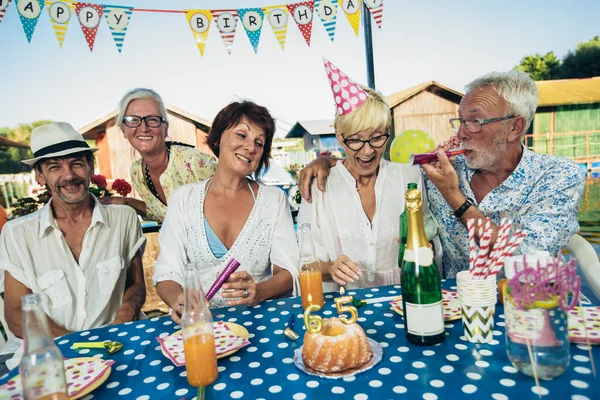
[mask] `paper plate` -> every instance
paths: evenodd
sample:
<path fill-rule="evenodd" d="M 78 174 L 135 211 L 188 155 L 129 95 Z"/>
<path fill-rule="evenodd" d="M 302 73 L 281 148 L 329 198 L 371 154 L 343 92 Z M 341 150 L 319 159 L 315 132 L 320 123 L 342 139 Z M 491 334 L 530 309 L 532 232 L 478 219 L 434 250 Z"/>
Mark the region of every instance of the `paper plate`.
<path fill-rule="evenodd" d="M 102 385 L 108 378 L 111 373 L 111 367 L 114 362 L 113 360 L 103 360 L 99 358 L 90 357 L 84 358 L 73 358 L 64 360 L 65 372 L 69 396 L 71 400 L 75 400 L 83 397 L 89 394 Z M 24 399 L 21 384 L 20 375 L 17 375 L 0 388 L 0 399 L 5 399 L 17 400 Z"/>
<path fill-rule="evenodd" d="M 371 349 L 373 353 L 371 360 L 362 366 L 344 371 L 327 374 L 313 369 L 305 365 L 302 358 L 302 346 L 294 351 L 294 356 L 293 360 L 296 367 L 307 374 L 329 379 L 337 379 L 355 375 L 367 371 L 381 361 L 383 354 L 383 350 L 379 343 L 370 338 L 367 338 Z"/>
<path fill-rule="evenodd" d="M 592 307 L 582 307 L 582 311 L 580 314 L 578 306 L 568 312 L 568 320 L 569 340 L 574 343 L 586 344 L 588 340 L 590 344 L 600 345 L 600 307 L 596 306 Z M 587 331 L 587 341 L 586 338 L 586 329 Z"/>
<path fill-rule="evenodd" d="M 444 310 L 444 321 L 453 321 L 461 319 L 461 309 L 459 301 L 458 302 L 457 292 L 443 289 L 442 292 L 442 302 Z M 392 310 L 396 312 L 401 315 L 403 315 L 402 304 L 402 296 L 400 296 L 391 302 L 390 302 Z"/>
<path fill-rule="evenodd" d="M 227 322 L 222 322 L 222 324 L 226 325 L 231 332 L 247 341 L 249 337 L 249 334 L 247 330 L 244 326 L 235 323 Z M 225 358 L 237 352 L 240 348 L 245 346 L 240 347 L 235 349 L 231 351 L 220 354 L 217 355 L 217 359 Z M 172 360 L 176 364 L 174 365 L 181 366 L 176 363 L 172 359 L 167 353 L 161 343 L 161 351 L 164 356 Z M 173 333 L 173 335 L 181 334 L 181 330 L 180 330 Z M 219 322 L 215 322 L 214 325 L 220 324 Z"/>

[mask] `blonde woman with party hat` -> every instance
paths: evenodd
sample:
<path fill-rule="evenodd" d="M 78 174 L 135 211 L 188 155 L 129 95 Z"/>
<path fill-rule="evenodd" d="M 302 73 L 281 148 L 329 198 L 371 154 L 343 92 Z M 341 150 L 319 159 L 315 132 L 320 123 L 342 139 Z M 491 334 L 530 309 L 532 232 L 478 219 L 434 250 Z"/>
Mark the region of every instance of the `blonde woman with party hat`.
<path fill-rule="evenodd" d="M 414 182 L 423 191 L 422 178 L 419 168 L 393 163 L 383 159 L 383 154 L 390 136 L 391 119 L 389 106 L 381 94 L 354 82 L 330 62 L 324 59 L 326 70 L 336 105 L 336 113 L 334 127 L 337 140 L 346 154 L 346 159 L 337 161 L 330 171 L 324 192 L 312 187 L 312 203 L 302 201 L 298 218 L 299 224 L 310 223 L 314 234 L 314 242 L 317 256 L 321 261 L 325 290 L 337 290 L 338 285 L 353 288 L 394 284 L 400 282 L 400 270 L 398 266 L 399 234 L 399 218 L 405 207 L 405 191 L 408 183 Z M 427 198 L 424 194 L 426 231 L 429 240 L 437 233 L 437 225 L 428 212 Z"/>

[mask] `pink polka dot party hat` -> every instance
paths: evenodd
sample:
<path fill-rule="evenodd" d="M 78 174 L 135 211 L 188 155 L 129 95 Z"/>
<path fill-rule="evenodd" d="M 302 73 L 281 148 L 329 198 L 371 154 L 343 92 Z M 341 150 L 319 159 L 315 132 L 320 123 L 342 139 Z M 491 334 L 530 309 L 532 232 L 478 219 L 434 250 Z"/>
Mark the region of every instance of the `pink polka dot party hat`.
<path fill-rule="evenodd" d="M 345 115 L 350 113 L 360 106 L 368 97 L 367 92 L 359 85 L 353 81 L 345 74 L 329 61 L 323 57 L 325 68 L 330 84 L 336 105 L 337 113 L 340 115 Z"/>

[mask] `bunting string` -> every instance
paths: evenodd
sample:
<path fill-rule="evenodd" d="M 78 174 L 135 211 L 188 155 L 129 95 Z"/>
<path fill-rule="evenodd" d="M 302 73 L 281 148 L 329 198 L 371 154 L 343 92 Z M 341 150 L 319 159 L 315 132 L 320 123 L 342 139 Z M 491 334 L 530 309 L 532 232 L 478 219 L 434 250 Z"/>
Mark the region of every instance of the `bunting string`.
<path fill-rule="evenodd" d="M 14 3 L 28 42 L 31 42 L 38 21 L 44 8 L 47 7 L 48 15 L 60 48 L 64 47 L 63 42 L 73 16 L 77 18 L 89 48 L 93 52 L 96 36 L 102 20 L 105 20 L 119 53 L 123 52 L 123 45 L 132 15 L 137 12 L 184 14 L 201 55 L 203 56 L 211 24 L 216 25 L 228 53 L 232 54 L 237 28 L 241 24 L 256 55 L 257 53 L 264 24 L 268 22 L 282 50 L 285 49 L 289 20 L 294 21 L 306 43 L 310 47 L 314 20 L 319 20 L 331 41 L 334 41 L 338 9 L 342 10 L 356 35 L 359 33 L 361 13 L 363 9 L 363 2 L 380 30 L 382 25 L 383 0 L 309 0 L 272 6 L 230 9 L 179 10 L 138 8 L 127 6 L 88 3 L 65 0 L 0 0 L 0 23 L 13 2 Z"/>

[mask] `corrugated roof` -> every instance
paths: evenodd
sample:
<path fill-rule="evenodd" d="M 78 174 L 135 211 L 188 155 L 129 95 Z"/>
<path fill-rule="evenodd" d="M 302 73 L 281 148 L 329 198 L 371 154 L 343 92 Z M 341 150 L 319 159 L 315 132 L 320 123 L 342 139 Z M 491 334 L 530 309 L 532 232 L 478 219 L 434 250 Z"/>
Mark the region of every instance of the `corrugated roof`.
<path fill-rule="evenodd" d="M 462 98 L 463 94 L 459 92 L 445 86 L 437 82 L 432 80 L 404 90 L 393 94 L 387 97 L 387 101 L 391 109 L 392 108 L 401 103 L 405 101 L 411 97 L 427 89 L 432 86 L 435 86 L 442 90 L 446 91 Z"/>
<path fill-rule="evenodd" d="M 600 102 L 600 77 L 592 77 L 594 78 L 557 80 L 547 81 L 536 81 L 539 92 L 539 107 L 560 105 L 593 103 Z"/>
<path fill-rule="evenodd" d="M 334 134 L 335 132 L 333 127 L 334 121 L 329 119 L 330 120 L 312 120 L 298 121 L 290 130 L 286 136 L 286 138 L 302 138 L 306 132 L 313 136 L 317 136 L 329 134 Z"/>

